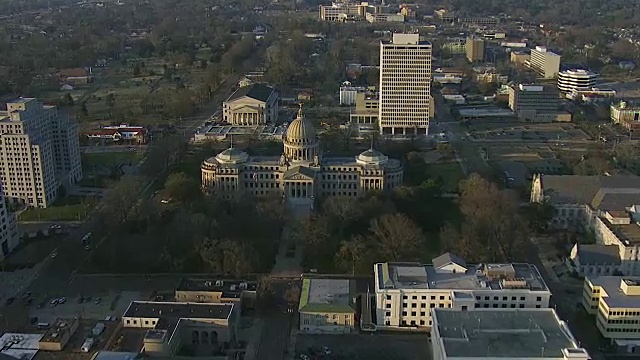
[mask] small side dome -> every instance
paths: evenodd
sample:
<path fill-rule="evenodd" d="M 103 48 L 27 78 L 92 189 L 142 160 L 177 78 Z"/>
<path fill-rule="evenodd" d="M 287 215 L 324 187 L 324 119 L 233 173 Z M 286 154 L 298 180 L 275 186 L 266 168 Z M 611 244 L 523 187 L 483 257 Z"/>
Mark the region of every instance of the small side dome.
<path fill-rule="evenodd" d="M 215 158 L 218 162 L 222 164 L 237 164 L 246 162 L 248 158 L 248 154 L 240 149 L 234 148 L 229 148 L 218 154 Z"/>
<path fill-rule="evenodd" d="M 388 156 L 385 155 L 378 151 L 370 149 L 363 152 L 356 157 L 356 162 L 361 165 L 377 166 L 381 166 L 386 164 L 389 160 Z"/>

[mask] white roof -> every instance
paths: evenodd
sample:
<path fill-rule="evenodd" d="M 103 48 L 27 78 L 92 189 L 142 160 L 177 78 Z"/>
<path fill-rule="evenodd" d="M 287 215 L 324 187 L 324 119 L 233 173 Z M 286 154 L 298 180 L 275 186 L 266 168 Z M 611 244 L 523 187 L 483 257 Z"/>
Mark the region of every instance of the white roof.
<path fill-rule="evenodd" d="M 39 341 L 43 338 L 43 334 L 36 334 L 14 333 L 5 333 L 0 339 L 0 348 L 20 349 L 24 349 L 39 350 Z"/>

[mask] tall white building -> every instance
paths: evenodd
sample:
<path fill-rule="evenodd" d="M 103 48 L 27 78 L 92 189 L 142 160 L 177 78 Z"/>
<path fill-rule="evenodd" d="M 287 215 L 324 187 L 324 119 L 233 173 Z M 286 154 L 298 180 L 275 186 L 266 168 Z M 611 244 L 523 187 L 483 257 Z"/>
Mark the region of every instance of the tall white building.
<path fill-rule="evenodd" d="M 393 34 L 392 42 L 382 41 L 380 48 L 380 84 L 379 129 L 381 134 L 404 135 L 428 135 L 429 120 L 433 113 L 433 108 L 431 98 L 431 69 L 432 45 L 425 41 L 420 41 L 419 34 Z"/>
<path fill-rule="evenodd" d="M 7 112 L 0 112 L 0 177 L 4 185 L 5 194 L 9 201 L 35 207 L 49 207 L 57 197 L 60 186 L 71 186 L 82 178 L 82 172 L 78 136 L 78 126 L 68 115 L 60 112 L 54 106 L 45 106 L 34 98 L 19 98 L 7 104 Z"/>
<path fill-rule="evenodd" d="M 436 308 L 449 308 L 463 311 L 478 308 L 508 309 L 541 308 L 548 307 L 551 294 L 535 266 L 530 264 L 489 264 L 469 265 L 462 259 L 450 253 L 446 253 L 432 260 L 433 265 L 425 265 L 417 263 L 378 263 L 374 265 L 377 327 L 381 329 L 406 327 L 426 331 L 433 325 L 430 310 Z"/>
<path fill-rule="evenodd" d="M 561 56 L 550 51 L 546 47 L 536 46 L 536 48 L 531 50 L 530 60 L 526 63 L 531 69 L 536 71 L 543 79 L 552 79 L 558 76 Z"/>
<path fill-rule="evenodd" d="M 14 215 L 6 206 L 1 181 L 0 184 L 0 260 L 4 259 L 18 244 L 20 239 L 18 235 Z"/>
<path fill-rule="evenodd" d="M 566 92 L 568 93 L 580 91 L 587 91 L 591 90 L 595 87 L 598 74 L 582 69 L 572 69 L 570 70 L 565 70 L 558 73 L 558 89 L 562 92 Z"/>

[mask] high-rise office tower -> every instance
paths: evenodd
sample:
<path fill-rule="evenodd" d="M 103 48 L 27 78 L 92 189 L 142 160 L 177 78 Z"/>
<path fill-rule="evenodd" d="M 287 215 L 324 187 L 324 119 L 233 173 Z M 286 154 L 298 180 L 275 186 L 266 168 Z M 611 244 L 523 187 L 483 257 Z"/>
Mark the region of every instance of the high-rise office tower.
<path fill-rule="evenodd" d="M 67 114 L 59 112 L 54 106 L 45 106 L 34 98 L 19 98 L 7 104 L 7 112 L 0 112 L 0 178 L 3 182 L 5 195 L 10 202 L 23 204 L 34 207 L 49 207 L 57 197 L 60 186 L 71 186 L 82 178 L 82 172 L 78 136 L 78 126 Z"/>
<path fill-rule="evenodd" d="M 433 113 L 433 107 L 431 99 L 431 68 L 432 46 L 429 42 L 419 40 L 419 34 L 393 34 L 392 42 L 382 41 L 380 48 L 380 84 L 379 127 L 381 134 L 404 135 L 428 135 L 429 120 Z"/>
<path fill-rule="evenodd" d="M 483 39 L 476 37 L 468 37 L 465 44 L 465 48 L 467 60 L 471 62 L 482 61 L 484 60 L 484 50 L 485 44 Z"/>
<path fill-rule="evenodd" d="M 14 215 L 7 207 L 4 200 L 4 195 L 1 181 L 0 183 L 0 260 L 4 259 L 19 243 L 20 237 L 18 236 L 16 224 Z"/>

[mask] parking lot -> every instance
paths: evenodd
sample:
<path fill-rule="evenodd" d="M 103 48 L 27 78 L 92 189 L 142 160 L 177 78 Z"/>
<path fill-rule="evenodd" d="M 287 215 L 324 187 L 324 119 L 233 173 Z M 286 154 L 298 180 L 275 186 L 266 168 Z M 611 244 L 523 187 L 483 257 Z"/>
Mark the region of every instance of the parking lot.
<path fill-rule="evenodd" d="M 90 319 L 101 320 L 108 316 L 115 316 L 119 318 L 124 312 L 131 302 L 135 300 L 147 300 L 149 296 L 139 292 L 130 292 L 115 292 L 83 295 L 83 302 L 80 301 L 80 296 L 65 297 L 66 301 L 62 304 L 53 305 L 52 301 L 59 299 L 65 295 L 48 297 L 32 304 L 29 313 L 31 317 L 37 317 L 39 322 L 52 322 L 57 318 L 65 318 L 80 317 L 86 319 Z"/>
<path fill-rule="evenodd" d="M 370 360 L 390 360 L 394 359 L 411 360 L 428 360 L 432 358 L 428 335 L 424 333 L 418 334 L 396 333 L 375 333 L 369 334 L 329 335 L 296 335 L 296 354 L 310 354 L 309 347 L 320 353 L 323 346 L 327 346 L 331 351 L 331 355 L 323 358 L 329 359 Z"/>
<path fill-rule="evenodd" d="M 573 124 L 567 123 L 550 123 L 528 124 L 524 125 L 521 123 L 471 123 L 467 135 L 473 140 L 481 141 L 508 140 L 518 140 L 544 142 L 548 141 L 552 142 L 563 141 L 585 141 L 589 139 L 589 136 L 581 130 L 576 128 Z"/>

